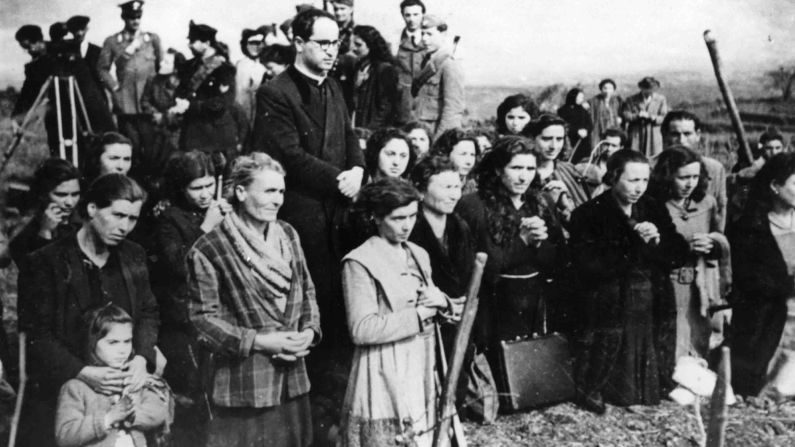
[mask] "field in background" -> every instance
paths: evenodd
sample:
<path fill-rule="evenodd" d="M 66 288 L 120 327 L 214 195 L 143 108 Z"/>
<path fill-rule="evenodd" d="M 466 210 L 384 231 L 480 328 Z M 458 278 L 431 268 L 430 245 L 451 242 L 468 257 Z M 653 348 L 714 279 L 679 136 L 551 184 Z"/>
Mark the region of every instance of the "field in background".
<path fill-rule="evenodd" d="M 538 410 L 501 417 L 491 426 L 465 423 L 466 436 L 472 446 L 508 446 L 523 445 L 546 446 L 634 446 L 638 445 L 693 446 L 699 443 L 694 417 L 685 409 L 667 401 L 657 407 L 610 408 L 606 416 L 598 417 L 584 411 L 569 403 Z M 683 74 L 660 79 L 664 85 L 660 92 L 667 96 L 671 108 L 687 108 L 705 120 L 703 138 L 705 153 L 719 159 L 729 168 L 736 162 L 736 139 L 731 131 L 729 120 L 715 84 Z M 753 402 L 742 402 L 730 411 L 727 440 L 727 446 L 763 445 L 776 446 L 795 445 L 795 406 L 786 404 L 770 406 Z M 792 137 L 795 131 L 795 103 L 772 99 L 776 93 L 765 89 L 761 80 L 749 78 L 734 87 L 740 110 L 753 120 L 745 120 L 751 144 L 755 144 L 758 134 L 772 121 L 780 121 L 780 127 Z M 26 220 L 16 209 L 6 206 L 8 180 L 25 180 L 30 178 L 37 163 L 49 154 L 40 120 L 17 151 L 0 178 L 0 252 L 10 237 Z M 563 102 L 566 92 L 577 84 L 558 84 L 544 87 L 472 87 L 467 91 L 468 120 L 483 123 L 493 121 L 497 106 L 506 96 L 521 92 L 543 100 L 540 107 L 553 112 Z M 16 339 L 16 268 L 13 263 L 3 264 L 0 254 L 0 296 L 3 306 L 3 322 L 12 344 Z M 8 115 L 12 101 L 0 91 L 0 151 L 5 152 L 11 140 L 12 128 Z M 622 97 L 634 93 L 634 80 L 617 79 Z M 584 89 L 588 98 L 595 94 L 597 79 Z"/>

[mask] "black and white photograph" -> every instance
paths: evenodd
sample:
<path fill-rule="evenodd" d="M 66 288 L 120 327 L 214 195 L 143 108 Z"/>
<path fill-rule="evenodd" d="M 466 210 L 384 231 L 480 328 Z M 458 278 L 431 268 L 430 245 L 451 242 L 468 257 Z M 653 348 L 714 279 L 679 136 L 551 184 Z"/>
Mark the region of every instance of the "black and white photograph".
<path fill-rule="evenodd" d="M 795 445 L 795 3 L 790 0 L 305 0 L 3 0 L 0 37 L 0 446 L 17 447 L 731 447 Z"/>

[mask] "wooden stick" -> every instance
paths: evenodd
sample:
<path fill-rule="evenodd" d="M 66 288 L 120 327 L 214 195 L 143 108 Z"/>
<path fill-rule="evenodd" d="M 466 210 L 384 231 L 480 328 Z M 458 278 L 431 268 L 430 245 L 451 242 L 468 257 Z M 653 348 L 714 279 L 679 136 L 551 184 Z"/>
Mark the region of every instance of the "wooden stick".
<path fill-rule="evenodd" d="M 77 155 L 78 147 L 77 123 L 75 92 L 76 83 L 74 76 L 69 76 L 67 79 L 70 105 L 71 123 L 71 151 L 72 163 L 74 167 L 78 167 L 78 153 Z"/>
<path fill-rule="evenodd" d="M 730 349 L 724 346 L 721 350 L 721 361 L 718 370 L 718 376 L 711 400 L 710 407 L 710 417 L 707 434 L 707 447 L 723 447 L 725 444 L 725 432 L 728 416 L 727 393 L 726 395 L 728 385 L 731 379 L 731 370 Z"/>
<path fill-rule="evenodd" d="M 464 357 L 470 342 L 470 338 L 478 307 L 480 286 L 484 270 L 488 257 L 486 253 L 477 253 L 473 271 L 467 290 L 467 298 L 464 308 L 462 318 L 458 325 L 450 363 L 440 400 L 439 422 L 434 432 L 433 447 L 445 447 L 449 445 L 449 439 L 447 435 L 451 425 L 451 419 L 455 412 L 455 404 L 456 388 L 463 366 Z"/>
<path fill-rule="evenodd" d="M 437 323 L 435 326 L 435 332 L 438 349 L 437 351 L 439 360 L 436 377 L 437 387 L 437 393 L 441 391 L 442 380 L 447 376 L 448 370 L 447 359 L 440 327 Z M 460 419 L 457 413 L 452 414 L 452 431 L 453 437 L 456 441 L 457 447 L 466 447 L 467 444 Z"/>
<path fill-rule="evenodd" d="M 220 201 L 223 197 L 223 182 L 224 176 L 220 174 L 217 178 L 216 189 L 216 200 Z"/>
<path fill-rule="evenodd" d="M 726 104 L 733 127 L 740 144 L 740 148 L 747 159 L 749 163 L 753 162 L 753 156 L 749 146 L 744 128 L 740 118 L 737 106 L 731 90 L 725 80 L 722 70 L 722 65 L 715 38 L 710 30 L 706 30 L 703 35 L 711 60 L 720 91 Z"/>
<path fill-rule="evenodd" d="M 12 422 L 10 430 L 8 446 L 13 447 L 15 446 L 18 429 L 22 408 L 27 379 L 26 368 L 26 332 L 19 332 L 19 385 Z"/>
<path fill-rule="evenodd" d="M 57 125 L 59 141 L 59 158 L 66 160 L 65 145 L 63 136 L 62 107 L 61 97 L 60 90 L 60 85 L 61 81 L 60 78 L 55 78 L 55 89 L 56 109 Z"/>

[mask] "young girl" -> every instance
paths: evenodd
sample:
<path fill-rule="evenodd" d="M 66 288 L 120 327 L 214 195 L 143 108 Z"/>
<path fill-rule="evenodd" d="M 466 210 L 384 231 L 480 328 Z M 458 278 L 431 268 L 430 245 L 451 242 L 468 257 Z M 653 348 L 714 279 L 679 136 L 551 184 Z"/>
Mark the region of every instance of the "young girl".
<path fill-rule="evenodd" d="M 62 386 L 58 402 L 55 427 L 57 444 L 62 447 L 143 447 L 147 445 L 144 433 L 161 427 L 169 421 L 170 391 L 161 379 L 152 377 L 140 390 L 132 390 L 125 386 L 120 393 L 106 394 L 95 390 L 79 379 L 71 379 Z M 121 370 L 133 356 L 132 342 L 133 334 L 133 321 L 129 314 L 116 305 L 110 303 L 88 313 L 87 359 L 90 364 Z"/>

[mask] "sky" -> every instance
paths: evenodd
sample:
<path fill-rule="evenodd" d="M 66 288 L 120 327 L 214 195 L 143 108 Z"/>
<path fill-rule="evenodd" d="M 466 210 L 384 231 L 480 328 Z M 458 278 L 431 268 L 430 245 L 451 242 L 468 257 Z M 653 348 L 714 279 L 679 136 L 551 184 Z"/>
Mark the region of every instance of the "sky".
<path fill-rule="evenodd" d="M 692 72 L 709 76 L 712 70 L 702 36 L 704 30 L 711 29 L 717 38 L 726 72 L 753 72 L 795 63 L 795 0 L 426 0 L 429 12 L 444 17 L 450 25 L 449 35 L 461 35 L 457 57 L 461 59 L 469 85 L 541 85 L 557 82 L 595 82 L 604 77 L 653 74 L 660 72 Z M 267 0 L 148 0 L 145 5 L 142 29 L 160 34 L 165 47 L 172 46 L 188 54 L 185 38 L 189 20 L 209 24 L 219 30 L 218 38 L 231 46 L 233 61 L 240 57 L 238 41 L 241 29 L 272 23 L 280 23 L 294 12 L 294 5 L 302 1 Z M 17 28 L 24 23 L 39 24 L 46 31 L 50 24 L 76 14 L 91 16 L 89 40 L 100 45 L 106 37 L 122 28 L 117 0 L 0 0 L 0 86 L 22 84 L 24 63 L 30 58 L 18 46 L 13 37 Z M 398 39 L 402 24 L 397 0 L 356 0 L 355 17 L 357 23 L 374 25 L 390 43 Z"/>

